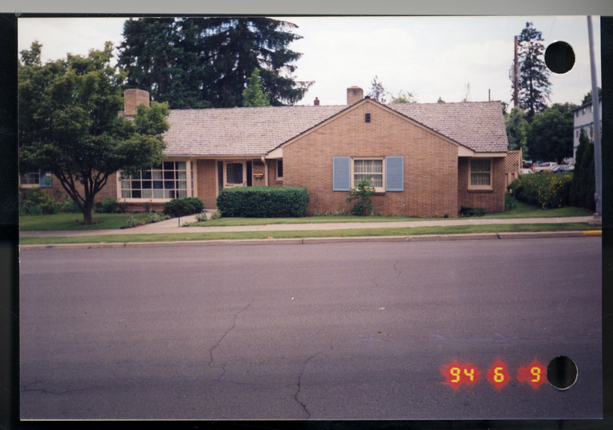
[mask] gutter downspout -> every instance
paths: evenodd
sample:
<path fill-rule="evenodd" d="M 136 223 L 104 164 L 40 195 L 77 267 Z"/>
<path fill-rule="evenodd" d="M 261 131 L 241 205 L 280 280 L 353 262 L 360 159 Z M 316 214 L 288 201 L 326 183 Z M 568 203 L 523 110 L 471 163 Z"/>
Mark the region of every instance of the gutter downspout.
<path fill-rule="evenodd" d="M 264 172 L 265 186 L 268 186 L 268 172 L 267 163 L 264 155 L 261 156 L 261 161 L 263 162 L 264 166 L 265 172 Z"/>

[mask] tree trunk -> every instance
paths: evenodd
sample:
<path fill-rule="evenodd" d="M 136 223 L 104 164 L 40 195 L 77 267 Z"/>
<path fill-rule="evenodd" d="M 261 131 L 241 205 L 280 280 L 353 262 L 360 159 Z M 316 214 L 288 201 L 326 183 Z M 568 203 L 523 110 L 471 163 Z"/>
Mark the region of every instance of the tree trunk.
<path fill-rule="evenodd" d="M 84 204 L 83 209 L 84 225 L 90 225 L 93 223 L 92 214 L 93 202 L 86 201 Z"/>

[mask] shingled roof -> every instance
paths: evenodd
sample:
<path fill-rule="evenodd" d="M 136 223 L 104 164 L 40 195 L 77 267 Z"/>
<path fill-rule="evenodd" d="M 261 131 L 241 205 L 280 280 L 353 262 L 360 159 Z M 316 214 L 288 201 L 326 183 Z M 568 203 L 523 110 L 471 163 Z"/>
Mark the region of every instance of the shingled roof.
<path fill-rule="evenodd" d="M 300 106 L 183 110 L 171 110 L 169 117 L 170 129 L 163 137 L 167 145 L 166 156 L 192 155 L 190 156 L 259 155 L 266 154 L 289 140 L 332 117 L 348 107 L 344 104 L 335 106 Z M 399 104 L 387 105 L 392 109 L 432 129 L 477 152 L 505 152 L 507 148 L 507 140 L 500 102 L 469 102 L 465 103 Z"/>
<path fill-rule="evenodd" d="M 450 138 L 476 152 L 507 152 L 508 143 L 502 110 L 500 101 L 485 102 L 438 103 L 424 104 L 390 104 L 388 107 Z"/>

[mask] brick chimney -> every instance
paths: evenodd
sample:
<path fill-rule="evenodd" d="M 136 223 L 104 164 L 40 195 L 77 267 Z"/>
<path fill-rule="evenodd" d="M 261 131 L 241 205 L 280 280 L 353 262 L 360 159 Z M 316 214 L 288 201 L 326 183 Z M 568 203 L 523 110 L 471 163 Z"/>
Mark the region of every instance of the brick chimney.
<path fill-rule="evenodd" d="M 314 105 L 317 106 L 321 105 L 320 104 L 320 102 L 317 96 L 314 101 Z"/>
<path fill-rule="evenodd" d="M 354 86 L 347 88 L 347 105 L 352 105 L 358 102 L 363 99 L 363 91 L 360 87 Z"/>
<path fill-rule="evenodd" d="M 143 90 L 135 89 L 126 89 L 124 92 L 124 115 L 129 116 L 134 116 L 136 113 L 136 108 L 139 104 L 143 104 L 147 107 L 151 106 L 150 105 L 150 96 L 148 92 Z"/>

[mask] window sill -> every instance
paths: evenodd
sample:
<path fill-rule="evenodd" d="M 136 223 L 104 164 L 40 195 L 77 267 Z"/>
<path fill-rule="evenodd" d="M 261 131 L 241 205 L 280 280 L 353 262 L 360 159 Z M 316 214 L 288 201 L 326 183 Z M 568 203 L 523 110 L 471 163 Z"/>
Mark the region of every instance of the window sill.
<path fill-rule="evenodd" d="M 468 188 L 468 193 L 493 193 L 493 188 Z"/>

